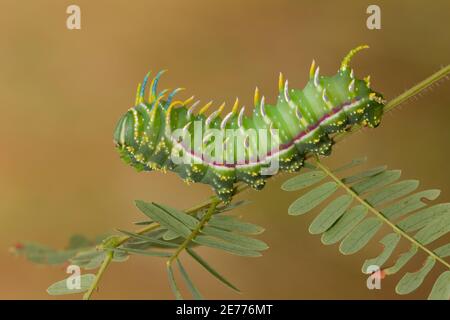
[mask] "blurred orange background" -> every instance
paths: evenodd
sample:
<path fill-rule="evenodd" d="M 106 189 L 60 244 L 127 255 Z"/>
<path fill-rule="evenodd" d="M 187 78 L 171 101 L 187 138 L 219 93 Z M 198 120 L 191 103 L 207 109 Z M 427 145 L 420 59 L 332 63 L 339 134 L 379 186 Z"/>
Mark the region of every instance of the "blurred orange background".
<path fill-rule="evenodd" d="M 251 105 L 253 88 L 258 85 L 268 101 L 275 101 L 278 71 L 283 71 L 292 87 L 301 88 L 306 82 L 312 58 L 320 64 L 322 74 L 334 74 L 343 56 L 356 45 L 367 43 L 372 48 L 356 56 L 352 63 L 358 77 L 372 75 L 372 86 L 390 99 L 449 63 L 450 2 L 445 0 L 425 1 L 328 1 L 195 0 L 125 1 L 50 0 L 28 1 L 1 0 L 0 21 L 0 105 L 2 121 L 0 127 L 0 299 L 48 299 L 45 289 L 52 283 L 66 277 L 64 268 L 35 265 L 8 252 L 9 247 L 19 241 L 34 241 L 62 249 L 72 233 L 81 233 L 91 237 L 119 228 L 133 230 L 132 222 L 143 218 L 132 202 L 139 199 L 163 203 L 179 208 L 188 208 L 211 194 L 210 187 L 202 185 L 186 186 L 175 174 L 139 173 L 122 163 L 113 147 L 112 135 L 116 120 L 133 104 L 136 86 L 148 70 L 170 69 L 160 83 L 160 88 L 187 87 L 186 97 L 194 93 L 200 100 L 232 103 L 237 95 L 245 105 Z M 280 191 L 285 175 L 271 180 L 262 192 L 249 191 L 239 197 L 251 200 L 252 204 L 235 211 L 248 221 L 264 226 L 267 230 L 261 237 L 271 248 L 260 258 L 243 258 L 209 249 L 199 250 L 204 257 L 244 292 L 241 296 L 230 291 L 192 262 L 185 263 L 206 298 L 241 299 L 393 299 L 426 297 L 440 268 L 435 270 L 420 289 L 406 297 L 395 295 L 394 288 L 401 275 L 383 279 L 381 290 L 367 290 L 365 276 L 360 271 L 363 260 L 379 253 L 380 247 L 375 240 L 358 254 L 343 257 L 335 246 L 323 247 L 319 237 L 310 235 L 306 228 L 315 215 L 289 217 L 287 207 L 299 194 Z M 386 116 L 378 129 L 361 131 L 339 143 L 325 163 L 332 167 L 364 155 L 369 157 L 369 165 L 385 164 L 403 170 L 403 177 L 420 179 L 422 188 L 438 188 L 442 190 L 440 202 L 450 201 L 449 170 L 450 106 L 449 83 L 444 82 L 416 101 L 412 100 Z M 172 299 L 162 259 L 132 256 L 127 262 L 110 265 L 94 298 L 130 299 Z M 366 7 L 377 3 L 382 9 L 382 30 L 366 29 Z M 82 30 L 67 30 L 66 9 L 71 3 L 81 6 Z M 412 271 L 421 264 L 417 262 L 408 266 Z M 81 298 L 76 295 L 64 298 Z"/>

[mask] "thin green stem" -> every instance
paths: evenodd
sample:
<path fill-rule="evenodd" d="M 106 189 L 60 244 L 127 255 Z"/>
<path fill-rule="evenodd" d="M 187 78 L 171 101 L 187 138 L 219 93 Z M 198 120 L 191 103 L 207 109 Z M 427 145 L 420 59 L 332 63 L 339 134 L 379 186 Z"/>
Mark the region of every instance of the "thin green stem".
<path fill-rule="evenodd" d="M 350 195 L 356 200 L 367 208 L 371 212 L 377 216 L 382 221 L 389 226 L 396 232 L 416 246 L 424 251 L 429 255 L 441 263 L 449 269 L 450 269 L 450 264 L 437 255 L 432 251 L 423 245 L 418 241 L 408 234 L 387 218 L 380 212 L 372 206 L 349 187 L 345 183 L 329 170 L 326 166 L 322 165 L 320 161 L 316 161 L 317 166 L 338 184 L 342 188 Z"/>
<path fill-rule="evenodd" d="M 98 272 L 97 272 L 95 280 L 94 280 L 89 289 L 83 296 L 83 300 L 89 300 L 91 297 L 94 291 L 97 287 L 100 280 L 105 271 L 112 260 L 113 256 L 113 251 L 108 251 L 110 252 L 106 252 L 106 255 Z"/>
<path fill-rule="evenodd" d="M 401 104 L 437 82 L 447 77 L 450 72 L 450 65 L 446 66 L 430 76 L 406 91 L 390 101 L 387 104 L 384 109 L 386 112 L 390 111 Z"/>
<path fill-rule="evenodd" d="M 177 249 L 167 262 L 167 265 L 169 268 L 172 263 L 179 255 L 184 249 L 186 249 L 189 244 L 197 235 L 201 230 L 205 224 L 209 221 L 215 211 L 215 210 L 217 206 L 220 202 L 220 200 L 216 200 L 211 203 L 211 204 L 207 212 L 202 218 L 196 227 L 180 246 Z"/>

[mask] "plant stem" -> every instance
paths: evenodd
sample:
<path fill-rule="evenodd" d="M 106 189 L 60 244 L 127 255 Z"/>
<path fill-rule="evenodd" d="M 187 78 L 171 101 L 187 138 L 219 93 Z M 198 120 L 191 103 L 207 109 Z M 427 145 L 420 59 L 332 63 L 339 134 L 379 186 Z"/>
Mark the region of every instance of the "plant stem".
<path fill-rule="evenodd" d="M 450 65 L 447 65 L 438 71 L 406 91 L 390 101 L 384 108 L 385 112 L 391 111 L 393 109 L 411 98 L 432 85 L 437 82 L 447 77 L 450 72 Z"/>
<path fill-rule="evenodd" d="M 372 206 L 349 187 L 340 179 L 329 170 L 326 166 L 322 165 L 320 161 L 316 160 L 317 166 L 331 178 L 350 195 L 364 206 L 381 220 L 389 226 L 396 232 L 416 246 L 424 251 L 430 256 L 444 265 L 450 270 L 450 264 L 437 255 L 432 251 L 427 248 L 418 241 L 408 234 L 387 218 L 380 212 Z"/>
<path fill-rule="evenodd" d="M 105 271 L 112 260 L 113 256 L 113 251 L 107 251 L 109 252 L 105 252 L 106 256 L 102 263 L 98 272 L 97 272 L 95 280 L 94 280 L 89 289 L 83 296 L 83 300 L 89 300 L 94 291 L 97 287 L 100 280 Z"/>
<path fill-rule="evenodd" d="M 211 204 L 207 212 L 202 218 L 196 227 L 180 246 L 177 249 L 167 262 L 167 266 L 169 267 L 172 263 L 179 255 L 189 244 L 197 235 L 206 223 L 208 222 L 215 211 L 216 207 L 220 202 L 220 200 L 216 199 Z"/>

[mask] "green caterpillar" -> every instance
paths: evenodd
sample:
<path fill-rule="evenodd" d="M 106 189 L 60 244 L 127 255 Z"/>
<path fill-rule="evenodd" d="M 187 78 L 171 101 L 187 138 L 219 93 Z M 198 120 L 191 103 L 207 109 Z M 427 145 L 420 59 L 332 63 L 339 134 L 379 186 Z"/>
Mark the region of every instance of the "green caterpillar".
<path fill-rule="evenodd" d="M 382 95 L 371 90 L 369 76 L 363 80 L 356 79 L 349 63 L 354 54 L 369 46 L 359 46 L 349 52 L 342 62 L 337 74 L 330 77 L 319 75 L 319 67 L 315 68 L 315 61 L 311 65 L 309 81 L 303 89 L 290 89 L 280 73 L 278 98 L 275 105 L 268 105 L 256 88 L 254 98 L 254 108 L 251 116 L 245 116 L 243 107 L 238 111 L 238 98 L 229 113 L 222 118 L 220 115 L 224 108 L 224 104 L 208 115 L 204 115 L 213 102 L 207 103 L 196 115 L 193 111 L 198 105 L 192 97 L 184 101 L 174 101 L 174 95 L 182 89 L 179 88 L 167 95 L 167 89 L 157 93 L 157 85 L 163 71 L 158 73 L 150 83 L 149 98 L 145 101 L 144 96 L 149 78 L 149 73 L 138 87 L 135 106 L 129 109 L 117 124 L 114 135 L 114 142 L 122 158 L 139 171 L 168 170 L 178 173 L 186 182 L 199 182 L 211 185 L 220 199 L 226 203 L 231 200 L 235 184 L 241 181 L 258 190 L 263 188 L 267 179 L 278 171 L 267 172 L 267 167 L 277 161 L 280 171 L 291 172 L 300 170 L 307 154 L 330 155 L 333 142 L 331 134 L 344 131 L 354 124 L 375 127 L 379 125 L 385 102 Z M 264 133 L 255 135 L 254 132 Z"/>

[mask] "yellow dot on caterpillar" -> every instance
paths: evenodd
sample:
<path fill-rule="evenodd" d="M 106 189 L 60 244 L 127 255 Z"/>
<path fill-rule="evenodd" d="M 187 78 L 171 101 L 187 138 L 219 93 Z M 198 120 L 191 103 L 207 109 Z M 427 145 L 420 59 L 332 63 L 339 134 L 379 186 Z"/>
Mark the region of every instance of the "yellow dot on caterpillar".
<path fill-rule="evenodd" d="M 145 158 L 144 157 L 142 154 L 137 154 L 135 157 L 138 162 L 143 162 Z"/>

